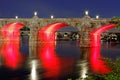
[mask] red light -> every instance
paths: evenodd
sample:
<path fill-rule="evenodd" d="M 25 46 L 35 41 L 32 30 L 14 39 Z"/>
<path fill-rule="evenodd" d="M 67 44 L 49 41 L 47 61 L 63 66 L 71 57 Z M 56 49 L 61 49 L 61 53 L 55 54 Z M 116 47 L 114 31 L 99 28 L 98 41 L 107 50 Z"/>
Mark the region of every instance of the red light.
<path fill-rule="evenodd" d="M 24 27 L 24 25 L 20 23 L 16 22 L 17 23 L 10 23 L 2 27 L 1 32 L 2 35 L 4 39 L 4 41 L 3 45 L 1 49 L 1 52 L 4 58 L 4 62 L 5 60 L 4 65 L 7 65 L 5 66 L 9 67 L 13 69 L 16 69 L 20 64 L 22 60 L 21 58 L 23 57 L 21 56 L 19 51 L 20 37 L 20 28 Z"/>
<path fill-rule="evenodd" d="M 71 58 L 68 58 L 64 57 L 66 58 L 58 56 L 57 57 L 57 53 L 55 51 L 55 47 L 54 43 L 42 43 L 37 45 L 39 45 L 39 47 L 37 47 L 38 53 L 38 54 L 40 61 L 41 66 L 45 71 L 42 76 L 42 77 L 49 78 L 57 78 L 62 75 L 65 75 L 72 72 L 73 68 L 75 63 L 74 62 L 75 59 L 70 57 Z"/>
<path fill-rule="evenodd" d="M 102 58 L 100 54 L 100 39 L 101 41 L 100 37 L 102 32 L 106 32 L 105 31 L 115 27 L 115 25 L 113 24 L 108 24 L 110 25 L 103 26 L 99 28 L 96 29 L 90 33 L 90 41 L 91 39 L 90 44 L 91 48 L 90 55 L 90 64 L 92 71 L 93 71 L 97 73 L 104 74 L 112 71 L 106 64 L 105 66 L 105 62 L 101 60 L 98 60 Z"/>
<path fill-rule="evenodd" d="M 60 65 L 58 64 L 60 64 L 58 59 L 56 55 L 55 54 L 54 49 L 55 51 L 54 46 L 55 48 L 54 44 L 51 44 L 50 43 L 52 42 L 53 43 L 55 42 L 55 31 L 63 27 L 67 26 L 67 24 L 59 23 L 53 23 L 55 24 L 51 24 L 42 28 L 43 29 L 39 30 L 38 35 L 38 40 L 44 42 L 48 42 L 46 43 L 50 42 L 49 44 L 42 44 L 43 45 L 42 48 L 38 49 L 39 51 L 40 57 L 43 64 L 42 64 L 46 70 L 47 71 L 45 75 L 44 74 L 45 77 L 52 76 L 58 76 L 60 73 Z"/>
<path fill-rule="evenodd" d="M 61 59 L 56 55 L 55 50 L 55 43 L 54 45 L 55 41 L 55 32 L 59 29 L 63 27 L 69 26 L 67 24 L 59 23 L 54 23 L 56 24 L 51 24 L 42 28 L 43 29 L 39 30 L 38 35 L 38 40 L 44 42 L 40 44 L 38 42 L 38 48 L 37 46 L 38 51 L 39 59 L 40 57 L 41 64 L 43 68 L 43 70 L 44 68 L 46 72 L 43 74 L 43 77 L 48 77 L 46 78 L 50 77 L 48 78 L 52 77 L 56 77 L 60 76 L 62 71 L 65 73 L 65 71 L 69 69 L 71 70 L 71 66 L 73 63 L 74 62 L 73 59 L 69 58 L 71 59 L 67 59 L 68 60 L 72 63 L 67 63 L 67 66 L 65 62 L 65 65 L 63 60 L 65 60 L 65 59 Z M 64 69 L 63 67 L 69 66 L 70 64 L 70 67 L 65 70 L 61 70 Z"/>
<path fill-rule="evenodd" d="M 39 41 L 46 42 L 54 42 L 55 40 L 55 32 L 59 29 L 63 27 L 69 26 L 67 24 L 61 23 L 53 23 L 55 24 L 51 24 L 44 27 L 40 30 L 39 29 L 38 36 L 39 36 L 38 39 Z"/>
<path fill-rule="evenodd" d="M 99 60 L 103 58 L 100 54 L 100 47 L 98 46 L 99 47 L 94 47 L 90 48 L 90 58 L 89 56 L 90 60 L 90 66 L 93 72 L 101 74 L 104 74 L 112 71 L 111 70 L 107 65 L 105 65 L 106 62 L 102 60 Z"/>
<path fill-rule="evenodd" d="M 20 52 L 19 51 L 19 42 L 15 41 L 17 42 L 13 42 L 16 40 L 13 41 L 11 40 L 9 41 L 4 43 L 2 47 L 1 52 L 4 58 L 4 62 L 5 60 L 4 65 L 13 69 L 14 69 L 18 68 L 20 64 L 22 61 L 22 56 Z"/>
<path fill-rule="evenodd" d="M 90 33 L 90 38 L 91 42 L 90 40 L 90 46 L 94 47 L 95 46 L 100 46 L 100 42 L 101 38 L 100 40 L 101 36 L 100 38 L 101 34 L 101 33 L 105 32 L 105 31 L 115 27 L 115 25 L 113 24 L 108 24 L 110 25 L 103 26 L 99 28 L 96 29 Z"/>
<path fill-rule="evenodd" d="M 20 23 L 16 22 L 14 23 L 10 23 L 2 27 L 1 32 L 3 37 L 7 40 L 11 39 L 12 41 L 12 39 L 14 40 L 16 40 L 14 39 L 19 40 L 20 32 L 20 30 L 23 26 L 24 28 L 24 25 Z"/>
<path fill-rule="evenodd" d="M 45 77 L 51 77 L 58 76 L 60 73 L 60 63 L 58 57 L 57 57 L 55 52 L 54 51 L 54 44 L 49 44 L 51 43 L 47 44 L 42 44 L 42 47 L 38 49 L 38 51 L 40 59 L 42 66 L 46 71 L 43 75 Z"/>

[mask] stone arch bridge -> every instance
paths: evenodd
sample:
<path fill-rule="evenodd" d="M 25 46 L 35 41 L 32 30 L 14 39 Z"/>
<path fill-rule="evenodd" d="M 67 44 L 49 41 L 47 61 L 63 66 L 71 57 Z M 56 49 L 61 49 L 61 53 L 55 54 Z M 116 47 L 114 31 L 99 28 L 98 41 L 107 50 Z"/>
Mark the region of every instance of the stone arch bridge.
<path fill-rule="evenodd" d="M 40 18 L 36 15 L 31 18 L 0 18 L 0 27 L 1 27 L 11 22 L 20 22 L 24 24 L 32 30 L 34 28 L 38 28 L 39 29 L 49 24 L 59 22 L 68 24 L 74 27 L 81 28 L 82 28 L 83 24 L 85 24 L 86 23 L 92 25 L 90 26 L 96 28 L 97 26 L 106 24 L 110 22 L 111 20 L 111 18 L 102 18 L 98 19 L 89 17 L 91 16 L 86 15 L 81 18 L 52 18 L 54 19 L 48 18 Z"/>
<path fill-rule="evenodd" d="M 36 15 L 35 15 L 31 18 L 0 18 L 0 28 L 1 28 L 7 24 L 13 22 L 19 22 L 25 25 L 25 28 L 26 26 L 28 30 L 28 27 L 30 31 L 29 44 L 30 48 L 29 46 L 30 57 L 31 56 L 34 58 L 36 55 L 36 46 L 37 48 L 36 42 L 37 38 L 36 34 L 37 36 L 37 31 L 41 29 L 43 27 L 47 25 L 52 23 L 56 23 L 58 22 L 67 24 L 76 28 L 79 30 L 79 34 L 81 35 L 80 40 L 80 44 L 82 47 L 86 47 L 87 46 L 89 42 L 89 38 L 88 37 L 90 36 L 88 36 L 90 32 L 96 28 L 98 28 L 98 27 L 106 24 L 110 24 L 108 23 L 112 20 L 109 18 L 102 18 L 96 19 L 98 18 L 92 18 L 88 15 L 85 15 L 81 18 L 40 18 Z"/>
<path fill-rule="evenodd" d="M 30 39 L 28 40 L 32 40 L 29 42 L 34 42 L 36 39 L 37 31 L 41 29 L 43 27 L 49 24 L 54 23 L 60 22 L 61 23 L 65 23 L 76 28 L 80 31 L 79 34 L 81 35 L 80 40 L 81 40 L 81 44 L 87 45 L 89 41 L 89 40 L 88 36 L 90 32 L 96 28 L 97 28 L 102 25 L 109 24 L 109 22 L 112 20 L 109 18 L 92 18 L 88 15 L 86 14 L 81 18 L 40 18 L 36 15 L 35 15 L 31 18 L 1 18 L 0 21 L 0 28 L 5 25 L 11 22 L 18 22 L 23 23 L 26 27 L 30 29 L 30 33 L 29 36 L 30 34 Z"/>

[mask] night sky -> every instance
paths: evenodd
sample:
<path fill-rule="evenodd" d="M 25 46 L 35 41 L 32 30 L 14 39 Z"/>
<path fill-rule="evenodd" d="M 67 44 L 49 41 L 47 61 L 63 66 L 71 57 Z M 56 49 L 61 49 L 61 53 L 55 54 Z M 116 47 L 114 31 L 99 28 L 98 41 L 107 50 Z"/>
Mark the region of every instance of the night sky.
<path fill-rule="evenodd" d="M 105 18 L 109 18 L 115 16 L 120 17 L 120 0 L 0 0 L 0 17 L 3 18 L 3 17 L 7 18 L 11 18 L 17 16 L 21 17 L 22 18 L 29 18 L 33 17 L 34 13 L 34 11 L 36 11 L 38 12 L 38 16 L 41 18 L 48 18 L 51 16 L 49 15 L 54 15 L 54 17 L 61 18 L 79 18 L 83 17 L 85 9 L 86 10 L 88 10 L 91 17 L 95 17 L 96 15 L 100 15 L 100 17 Z"/>

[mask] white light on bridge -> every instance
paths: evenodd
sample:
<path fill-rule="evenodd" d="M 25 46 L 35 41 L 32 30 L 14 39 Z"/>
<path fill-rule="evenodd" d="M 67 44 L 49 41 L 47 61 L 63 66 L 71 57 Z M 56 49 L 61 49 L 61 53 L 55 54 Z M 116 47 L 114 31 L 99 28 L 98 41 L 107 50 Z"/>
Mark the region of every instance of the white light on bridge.
<path fill-rule="evenodd" d="M 99 19 L 99 15 L 96 15 L 96 19 Z"/>
<path fill-rule="evenodd" d="M 55 18 L 53 17 L 55 16 L 51 15 L 51 19 Z"/>
<path fill-rule="evenodd" d="M 85 15 L 88 15 L 90 13 L 87 11 L 85 11 Z"/>
<path fill-rule="evenodd" d="M 18 19 L 18 16 L 15 16 L 16 19 Z"/>
<path fill-rule="evenodd" d="M 34 12 L 34 16 L 37 16 L 37 12 Z"/>

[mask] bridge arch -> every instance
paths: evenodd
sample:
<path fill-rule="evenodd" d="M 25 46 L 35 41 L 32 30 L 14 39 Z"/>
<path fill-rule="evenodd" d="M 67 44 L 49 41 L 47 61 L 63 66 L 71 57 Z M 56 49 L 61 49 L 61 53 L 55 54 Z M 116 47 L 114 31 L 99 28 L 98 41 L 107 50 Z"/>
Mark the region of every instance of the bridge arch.
<path fill-rule="evenodd" d="M 4 26 L 0 29 L 0 37 L 2 37 L 2 39 L 0 39 L 0 41 L 4 42 L 3 43 L 1 47 L 0 54 L 4 59 L 4 64 L 3 65 L 7 66 L 9 68 L 13 69 L 13 70 L 18 68 L 23 61 L 23 55 L 21 54 L 23 54 L 20 50 L 20 44 L 21 46 L 20 39 L 20 29 L 24 27 L 25 25 L 19 22 L 11 22 L 13 23 L 9 23 Z"/>
<path fill-rule="evenodd" d="M 20 33 L 20 29 L 24 27 L 25 27 L 25 25 L 19 22 L 12 22 L 7 24 L 1 28 L 1 33 L 3 37 L 3 38 L 8 39 L 15 39 L 19 38 Z"/>
<path fill-rule="evenodd" d="M 50 24 L 44 27 L 38 31 L 38 37 L 39 35 L 38 40 L 42 42 L 44 41 L 45 42 L 54 42 L 55 40 L 55 32 L 59 29 L 63 27 L 67 27 L 68 25 L 69 24 L 61 23 L 52 23 L 54 24 Z"/>
<path fill-rule="evenodd" d="M 101 34 L 107 30 L 108 30 L 115 27 L 115 24 L 111 24 L 103 26 L 102 26 L 94 30 L 90 33 L 90 46 L 94 47 L 99 46 L 100 46 L 100 41 L 101 39 L 100 38 Z"/>

